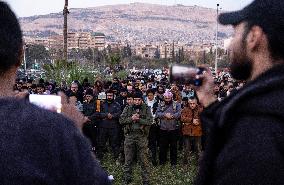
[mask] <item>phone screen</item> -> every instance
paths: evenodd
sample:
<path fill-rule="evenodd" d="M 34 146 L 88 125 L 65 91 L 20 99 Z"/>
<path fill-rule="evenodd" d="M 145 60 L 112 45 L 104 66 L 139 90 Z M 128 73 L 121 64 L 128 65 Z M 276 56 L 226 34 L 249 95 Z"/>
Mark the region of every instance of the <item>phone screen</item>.
<path fill-rule="evenodd" d="M 200 86 L 202 83 L 202 81 L 198 79 L 196 79 L 196 75 L 201 74 L 204 70 L 204 68 L 188 66 L 186 65 L 172 65 L 170 71 L 170 81 L 171 83 L 176 82 L 174 83 L 184 84 L 188 83 L 192 84 L 196 86 Z"/>
<path fill-rule="evenodd" d="M 29 94 L 29 99 L 30 103 L 31 103 L 44 109 L 59 113 L 61 113 L 62 104 L 61 103 L 61 98 L 60 96 L 52 95 L 41 95 L 31 94 L 30 96 Z"/>

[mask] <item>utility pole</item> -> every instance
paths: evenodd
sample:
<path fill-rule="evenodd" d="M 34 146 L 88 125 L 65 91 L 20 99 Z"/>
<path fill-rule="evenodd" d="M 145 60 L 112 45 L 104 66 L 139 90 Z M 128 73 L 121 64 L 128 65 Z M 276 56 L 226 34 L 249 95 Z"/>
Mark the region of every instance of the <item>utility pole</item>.
<path fill-rule="evenodd" d="M 217 8 L 216 23 L 216 44 L 215 42 L 216 51 L 215 66 L 215 73 L 217 76 L 218 61 L 218 22 L 219 8 L 219 4 L 217 4 Z"/>
<path fill-rule="evenodd" d="M 64 42 L 64 47 L 63 51 L 64 59 L 66 62 L 68 58 L 67 57 L 67 49 L 68 45 L 67 41 L 68 31 L 67 23 L 69 11 L 68 8 L 68 0 L 65 0 L 65 4 L 63 12 L 64 18 L 64 28 L 63 32 Z"/>
<path fill-rule="evenodd" d="M 23 51 L 24 51 L 23 55 L 25 56 L 23 56 L 24 62 L 24 70 L 26 77 L 27 75 L 27 67 L 26 54 L 26 44 L 24 44 L 23 47 Z"/>

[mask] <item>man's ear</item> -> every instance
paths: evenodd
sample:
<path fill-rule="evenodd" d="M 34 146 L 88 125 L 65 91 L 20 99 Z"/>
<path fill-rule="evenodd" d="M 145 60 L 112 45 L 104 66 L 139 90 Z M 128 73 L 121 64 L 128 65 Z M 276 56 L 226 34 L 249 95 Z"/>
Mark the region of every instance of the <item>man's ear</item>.
<path fill-rule="evenodd" d="M 257 26 L 253 26 L 250 31 L 248 35 L 246 40 L 247 44 L 247 47 L 249 51 L 255 51 L 259 49 L 259 47 L 263 44 L 264 38 L 263 40 L 264 36 L 264 33 L 261 27 Z"/>

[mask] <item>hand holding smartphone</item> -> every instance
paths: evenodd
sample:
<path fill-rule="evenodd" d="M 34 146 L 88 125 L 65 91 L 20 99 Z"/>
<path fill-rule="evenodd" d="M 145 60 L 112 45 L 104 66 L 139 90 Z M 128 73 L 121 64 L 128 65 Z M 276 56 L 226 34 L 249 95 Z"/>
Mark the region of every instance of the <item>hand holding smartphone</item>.
<path fill-rule="evenodd" d="M 31 94 L 30 93 L 29 98 L 30 103 L 31 103 L 44 109 L 46 109 L 54 112 L 61 113 L 62 105 L 61 101 L 61 97 L 60 96 L 52 95 L 43 95 Z"/>
<path fill-rule="evenodd" d="M 199 79 L 195 77 L 198 75 L 202 75 L 205 70 L 205 68 L 201 67 L 194 67 L 187 65 L 179 65 L 175 64 L 170 67 L 170 83 L 187 84 L 192 84 L 195 86 L 201 86 L 202 84 L 202 79 Z"/>
<path fill-rule="evenodd" d="M 77 110 L 76 106 L 70 103 L 68 103 L 66 95 L 64 93 L 60 93 L 60 95 L 59 96 L 53 95 L 37 95 L 33 94 L 29 95 L 29 101 L 33 104 L 45 109 L 59 113 L 61 113 L 66 117 L 74 122 L 79 129 L 82 129 L 83 125 L 90 120 L 82 114 L 82 113 Z"/>

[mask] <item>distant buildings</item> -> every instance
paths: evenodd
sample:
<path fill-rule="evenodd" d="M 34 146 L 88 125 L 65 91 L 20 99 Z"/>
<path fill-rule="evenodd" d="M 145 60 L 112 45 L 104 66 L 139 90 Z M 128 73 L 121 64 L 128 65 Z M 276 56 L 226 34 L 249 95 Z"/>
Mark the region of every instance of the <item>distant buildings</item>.
<path fill-rule="evenodd" d="M 195 60 L 198 58 L 204 58 L 205 53 L 211 53 L 215 52 L 215 43 L 203 44 L 199 44 L 175 42 L 168 42 L 170 41 L 162 42 L 139 44 L 134 44 L 129 42 L 128 40 L 116 42 L 107 42 L 105 34 L 96 32 L 95 33 L 87 32 L 68 32 L 68 49 L 69 53 L 72 49 L 82 49 L 95 48 L 101 51 L 106 49 L 106 52 L 118 52 L 123 53 L 128 52 L 126 56 L 140 56 L 141 58 L 158 59 L 173 59 L 176 61 L 182 61 L 186 58 L 188 59 Z M 63 50 L 63 35 L 55 35 L 47 38 L 37 38 L 25 37 L 25 44 L 33 44 L 44 45 L 47 49 Z M 222 41 L 224 45 L 220 44 L 220 48 L 226 49 L 230 42 L 230 38 Z"/>
<path fill-rule="evenodd" d="M 159 50 L 158 46 L 153 45 L 149 44 L 145 44 L 147 45 L 139 45 L 135 47 L 135 52 L 136 56 L 141 56 L 143 58 L 160 58 L 159 54 Z"/>
<path fill-rule="evenodd" d="M 68 43 L 68 50 L 76 49 L 80 49 L 97 48 L 98 50 L 102 50 L 104 49 L 106 44 L 105 35 L 102 33 L 79 32 L 69 32 L 67 37 Z M 63 35 L 54 35 L 56 36 L 51 36 L 47 38 L 37 38 L 25 37 L 24 39 L 26 44 L 30 44 L 43 45 L 47 48 L 52 49 L 62 49 L 63 47 Z"/>

